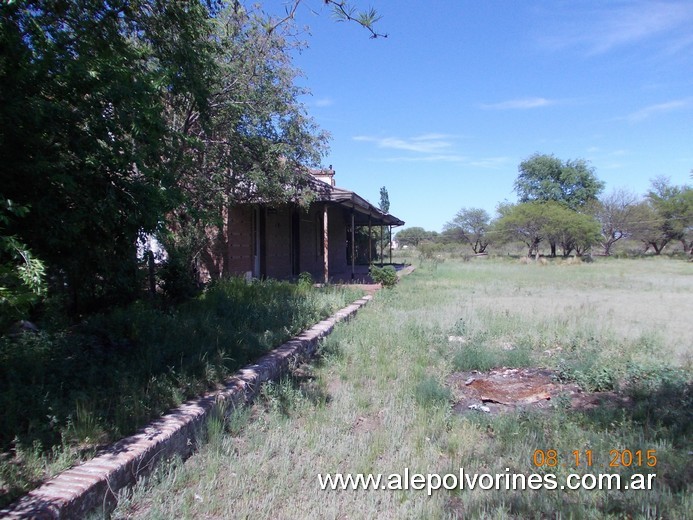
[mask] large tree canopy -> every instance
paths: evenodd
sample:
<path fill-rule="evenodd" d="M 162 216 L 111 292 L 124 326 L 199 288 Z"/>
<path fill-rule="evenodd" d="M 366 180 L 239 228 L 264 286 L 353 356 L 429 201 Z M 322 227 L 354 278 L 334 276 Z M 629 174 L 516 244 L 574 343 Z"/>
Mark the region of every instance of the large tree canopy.
<path fill-rule="evenodd" d="M 260 200 L 266 203 L 280 203 L 305 199 L 304 178 L 297 173 L 309 166 L 318 166 L 327 141 L 327 135 L 319 130 L 298 99 L 305 92 L 293 83 L 298 73 L 291 65 L 292 27 L 287 21 L 282 24 L 256 10 L 247 10 L 239 5 L 232 5 L 220 11 L 214 18 L 214 66 L 208 80 L 210 114 L 207 118 L 190 99 L 171 98 L 168 102 L 168 118 L 183 136 L 180 149 L 186 160 L 180 164 L 177 183 L 184 195 L 175 210 L 167 215 L 169 226 L 163 239 L 170 254 L 178 257 L 189 274 L 202 257 L 209 273 L 214 277 L 227 275 L 229 271 L 229 207 L 235 204 Z M 211 225 L 216 232 L 208 233 Z"/>
<path fill-rule="evenodd" d="M 518 240 L 525 243 L 528 248 L 528 256 L 539 256 L 539 246 L 545 240 L 562 247 L 564 257 L 574 251 L 579 257 L 583 254 L 595 243 L 599 240 L 599 224 L 593 217 L 575 211 L 555 201 L 541 202 L 536 201 L 510 205 L 501 205 L 498 210 L 500 217 L 495 221 L 493 231 L 503 240 L 507 241 Z"/>
<path fill-rule="evenodd" d="M 170 0 L 96 1 L 27 0 L 3 3 L 0 24 L 0 156 L 4 159 L 0 176 L 1 198 L 31 211 L 7 222 L 3 236 L 12 236 L 46 262 L 52 289 L 67 292 L 74 312 L 132 298 L 139 289 L 136 249 L 138 237 L 168 224 L 175 234 L 195 236 L 205 225 L 223 222 L 219 207 L 258 196 L 267 202 L 301 196 L 299 169 L 318 164 L 327 139 L 306 114 L 297 97 L 303 92 L 295 86 L 289 51 L 294 40 L 289 19 L 273 19 L 238 2 Z M 345 17 L 370 27 L 376 18 L 361 15 L 344 2 L 328 2 Z M 184 229 L 183 221 L 196 223 L 193 230 Z"/>
<path fill-rule="evenodd" d="M 575 211 L 584 211 L 588 206 L 596 201 L 599 194 L 604 189 L 604 183 L 597 179 L 593 168 L 583 159 L 563 161 L 553 155 L 541 154 L 534 154 L 519 165 L 519 173 L 515 183 L 515 188 L 521 203 L 534 202 L 555 202 Z M 551 256 L 556 256 L 556 239 L 550 235 L 549 240 L 551 247 Z"/>
<path fill-rule="evenodd" d="M 33 256 L 32 252 L 14 236 L 7 235 L 5 231 L 7 227 L 14 218 L 21 218 L 28 213 L 28 208 L 15 205 L 11 200 L 5 199 L 0 193 L 0 332 L 13 321 L 24 316 L 30 305 L 34 303 L 43 292 L 45 287 L 44 275 L 45 271 L 43 263 Z"/>
<path fill-rule="evenodd" d="M 693 189 L 687 185 L 680 186 L 672 185 L 669 179 L 664 177 L 657 177 L 651 181 L 651 187 L 644 202 L 638 207 L 638 218 L 634 230 L 634 235 L 645 244 L 646 249 L 652 248 L 656 254 L 660 254 L 671 241 L 680 241 L 683 247 L 689 254 L 693 254 Z"/>
<path fill-rule="evenodd" d="M 474 208 L 462 208 L 455 216 L 452 221 L 445 224 L 444 229 L 444 234 L 448 237 L 468 243 L 476 254 L 484 253 L 490 242 L 489 234 L 489 230 L 491 223 L 491 217 L 484 209 Z"/>
<path fill-rule="evenodd" d="M 395 238 L 401 246 L 417 246 L 423 241 L 435 239 L 438 235 L 438 233 L 434 231 L 428 231 L 421 227 L 412 227 L 403 229 L 396 234 Z"/>
<path fill-rule="evenodd" d="M 534 154 L 519 165 L 519 174 L 515 183 L 515 189 L 521 202 L 542 201 L 550 201 L 561 202 L 573 209 L 582 208 L 591 201 L 595 200 L 603 189 L 604 183 L 597 179 L 593 168 L 583 159 L 563 161 L 553 155 L 539 154 Z"/>
<path fill-rule="evenodd" d="M 637 228 L 640 217 L 638 206 L 641 200 L 638 196 L 624 189 L 616 189 L 592 205 L 594 215 L 601 226 L 601 243 L 604 255 L 610 255 L 614 244 L 620 240 L 631 236 Z"/>
<path fill-rule="evenodd" d="M 3 4 L 0 34 L 0 154 L 4 162 L 0 182 L 5 197 L 32 209 L 24 218 L 15 220 L 9 231 L 18 235 L 49 265 L 54 287 L 69 287 L 73 306 L 88 305 L 83 296 L 126 295 L 136 291 L 135 246 L 138 233 L 155 229 L 164 212 L 171 207 L 174 178 L 169 159 L 173 155 L 162 103 L 163 93 L 173 92 L 204 100 L 197 77 L 206 55 L 194 41 L 206 38 L 206 11 L 196 3 L 116 0 L 112 2 L 33 0 Z"/>

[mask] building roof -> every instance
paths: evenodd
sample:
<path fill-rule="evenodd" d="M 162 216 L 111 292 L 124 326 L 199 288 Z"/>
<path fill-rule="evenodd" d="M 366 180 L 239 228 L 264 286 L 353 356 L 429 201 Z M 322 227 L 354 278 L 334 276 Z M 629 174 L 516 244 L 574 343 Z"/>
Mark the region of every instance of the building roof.
<path fill-rule="evenodd" d="M 309 181 L 312 190 L 316 193 L 318 202 L 329 202 L 354 210 L 354 221 L 356 225 L 374 225 L 403 226 L 405 222 L 391 214 L 385 213 L 362 197 L 352 191 L 329 184 L 320 178 L 328 178 L 334 183 L 334 170 L 331 169 L 327 170 L 308 170 L 312 177 Z"/>

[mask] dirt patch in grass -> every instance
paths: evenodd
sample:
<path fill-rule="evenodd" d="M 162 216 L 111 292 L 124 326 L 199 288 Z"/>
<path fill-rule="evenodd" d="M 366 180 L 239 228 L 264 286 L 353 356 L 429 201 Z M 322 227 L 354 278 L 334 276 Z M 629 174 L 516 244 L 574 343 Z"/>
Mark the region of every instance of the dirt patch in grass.
<path fill-rule="evenodd" d="M 624 407 L 632 404 L 629 398 L 614 392 L 585 392 L 575 383 L 561 383 L 556 371 L 538 368 L 507 368 L 503 367 L 486 372 L 473 371 L 469 372 L 456 372 L 449 377 L 448 382 L 454 397 L 454 410 L 459 413 L 467 414 L 482 413 L 496 414 L 525 409 L 549 410 L 557 406 L 575 410 L 587 410 L 602 406 Z"/>
<path fill-rule="evenodd" d="M 382 419 L 380 414 L 370 415 L 366 415 L 358 416 L 354 422 L 351 427 L 351 432 L 357 434 L 368 433 L 376 430 L 381 427 L 382 423 Z"/>

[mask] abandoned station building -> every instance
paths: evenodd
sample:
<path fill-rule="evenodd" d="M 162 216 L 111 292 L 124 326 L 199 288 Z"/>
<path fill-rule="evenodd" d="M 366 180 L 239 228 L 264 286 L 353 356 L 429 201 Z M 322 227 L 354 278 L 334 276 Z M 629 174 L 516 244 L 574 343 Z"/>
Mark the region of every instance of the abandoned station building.
<path fill-rule="evenodd" d="M 292 203 L 274 207 L 261 204 L 237 204 L 228 210 L 226 238 L 201 254 L 202 268 L 211 279 L 227 273 L 259 278 L 289 279 L 307 271 L 317 281 L 344 281 L 354 279 L 358 264 L 367 265 L 375 260 L 376 240 L 370 230 L 380 227 L 380 238 L 390 236 L 391 228 L 404 225 L 403 221 L 381 210 L 354 192 L 335 186 L 335 171 L 331 168 L 309 171 L 308 183 L 315 196 L 307 208 Z"/>

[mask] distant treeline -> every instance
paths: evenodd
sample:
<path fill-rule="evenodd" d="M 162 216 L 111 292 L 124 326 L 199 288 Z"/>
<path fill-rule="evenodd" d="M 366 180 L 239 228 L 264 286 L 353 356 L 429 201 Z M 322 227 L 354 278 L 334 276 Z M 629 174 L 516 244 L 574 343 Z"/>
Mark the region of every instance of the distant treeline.
<path fill-rule="evenodd" d="M 540 246 L 548 246 L 551 256 L 574 254 L 579 257 L 597 247 L 600 254 L 609 255 L 618 241 L 626 238 L 640 242 L 644 251 L 651 251 L 659 255 L 669 244 L 678 242 L 689 255 L 693 255 L 693 190 L 690 185 L 674 186 L 667 178 L 659 177 L 652 180 L 650 190 L 642 197 L 623 189 L 617 189 L 603 196 L 604 183 L 597 178 L 593 169 L 585 160 L 562 161 L 554 156 L 535 154 L 520 164 L 515 186 L 519 203 L 499 203 L 496 217 L 492 218 L 485 209 L 463 208 L 445 225 L 442 233 L 415 227 L 403 229 L 395 237 L 399 244 L 416 246 L 425 241 L 444 243 L 467 243 L 475 254 L 484 253 L 490 246 L 518 242 L 526 244 L 528 256 L 538 255 Z"/>

